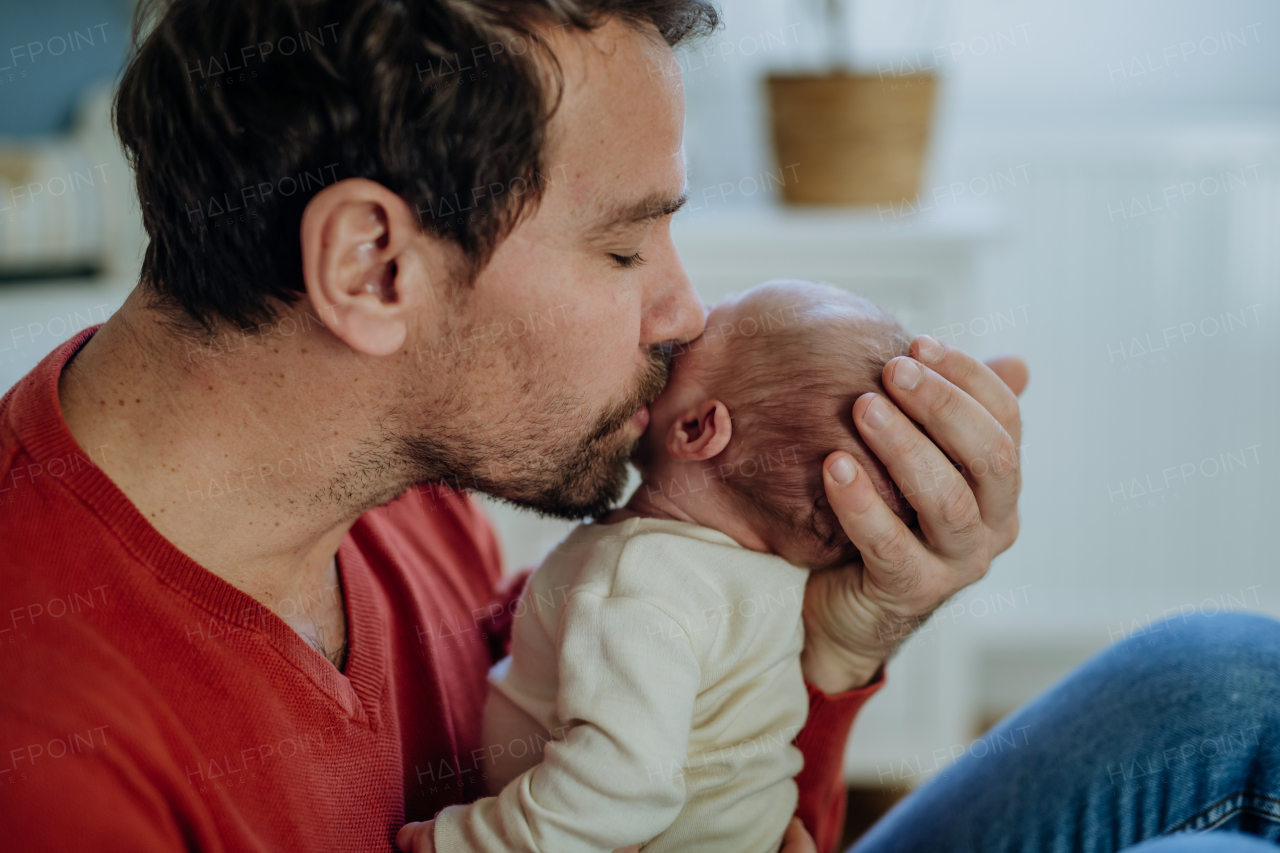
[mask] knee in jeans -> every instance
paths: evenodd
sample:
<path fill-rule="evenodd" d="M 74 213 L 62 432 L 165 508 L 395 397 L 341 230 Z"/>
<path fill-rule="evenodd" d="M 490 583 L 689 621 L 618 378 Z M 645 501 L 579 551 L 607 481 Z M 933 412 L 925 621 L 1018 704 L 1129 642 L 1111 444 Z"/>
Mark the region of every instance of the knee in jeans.
<path fill-rule="evenodd" d="M 1177 677 L 1192 679 L 1206 687 L 1212 682 L 1222 682 L 1224 688 L 1230 684 L 1247 683 L 1259 690 L 1280 694 L 1280 621 L 1257 614 L 1206 610 L 1169 616 L 1165 621 L 1152 623 L 1142 636 L 1131 636 L 1113 648 L 1119 659 L 1130 658 L 1141 672 L 1151 675 L 1163 672 Z"/>

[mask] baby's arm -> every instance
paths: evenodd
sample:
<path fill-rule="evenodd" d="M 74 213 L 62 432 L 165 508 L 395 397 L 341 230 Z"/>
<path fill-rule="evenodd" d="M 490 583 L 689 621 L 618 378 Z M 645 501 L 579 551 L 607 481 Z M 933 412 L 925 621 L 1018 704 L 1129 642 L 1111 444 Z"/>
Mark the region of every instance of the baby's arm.
<path fill-rule="evenodd" d="M 682 808 L 685 794 L 683 773 L 694 705 L 700 682 L 700 669 L 687 634 L 657 607 L 637 599 L 602 597 L 582 591 L 571 597 L 560 614 L 558 716 L 572 725 L 547 745 L 541 763 L 523 772 L 496 796 L 442 811 L 434 823 L 434 844 L 441 853 L 460 851 L 553 851 L 557 853 L 595 853 L 646 842 L 670 826 Z"/>
<path fill-rule="evenodd" d="M 508 783 L 540 762 L 542 753 L 531 745 L 549 743 L 551 734 L 535 719 L 518 706 L 499 689 L 491 686 L 485 707 L 482 734 L 482 744 L 490 759 L 487 765 L 486 784 L 488 794 L 495 797 Z M 515 743 L 530 745 L 520 756 L 515 756 Z"/>
<path fill-rule="evenodd" d="M 482 731 L 482 743 L 490 758 L 486 770 L 486 788 L 489 796 L 495 796 L 514 779 L 538 764 L 542 751 L 530 748 L 519 757 L 515 757 L 511 748 L 514 743 L 536 744 L 549 742 L 552 738 L 545 728 L 498 689 L 491 685 L 485 707 Z M 404 853 L 437 853 L 434 841 L 435 820 L 405 824 L 399 832 L 396 839 L 397 847 Z M 637 844 L 633 851 L 639 853 Z"/>

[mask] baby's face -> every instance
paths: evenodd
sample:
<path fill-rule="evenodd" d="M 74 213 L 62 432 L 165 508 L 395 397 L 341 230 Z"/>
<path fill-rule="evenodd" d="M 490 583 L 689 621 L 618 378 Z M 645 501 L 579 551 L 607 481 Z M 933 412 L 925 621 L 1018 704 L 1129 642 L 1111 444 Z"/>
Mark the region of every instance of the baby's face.
<path fill-rule="evenodd" d="M 704 335 L 687 344 L 677 346 L 673 352 L 667 385 L 664 390 L 649 406 L 650 422 L 638 445 L 634 462 L 643 474 L 655 462 L 667 457 L 666 440 L 671 426 L 678 415 L 701 401 L 715 396 L 715 390 L 706 387 L 706 380 L 727 355 L 726 341 L 736 335 L 752 331 L 751 315 L 761 310 L 748 295 L 727 299 L 709 308 Z"/>

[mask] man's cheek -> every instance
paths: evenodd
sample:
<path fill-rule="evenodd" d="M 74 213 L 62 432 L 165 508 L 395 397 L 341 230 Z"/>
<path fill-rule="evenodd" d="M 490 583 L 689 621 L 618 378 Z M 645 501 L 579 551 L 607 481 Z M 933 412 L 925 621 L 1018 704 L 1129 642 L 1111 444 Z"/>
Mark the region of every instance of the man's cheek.
<path fill-rule="evenodd" d="M 557 349 L 565 353 L 572 352 L 575 364 L 581 367 L 581 377 L 584 390 L 590 388 L 593 395 L 615 396 L 632 388 L 641 363 L 641 349 L 639 343 L 639 324 L 630 317 L 601 312 L 591 317 L 572 313 L 566 339 Z"/>

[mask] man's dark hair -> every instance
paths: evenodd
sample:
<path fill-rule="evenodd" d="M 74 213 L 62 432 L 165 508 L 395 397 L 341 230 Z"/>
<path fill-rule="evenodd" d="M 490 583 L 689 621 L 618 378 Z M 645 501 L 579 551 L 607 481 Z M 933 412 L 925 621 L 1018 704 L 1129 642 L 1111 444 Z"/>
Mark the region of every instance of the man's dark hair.
<path fill-rule="evenodd" d="M 134 19 L 134 48 L 114 105 L 117 130 L 134 167 L 143 220 L 149 238 L 141 278 L 159 298 L 210 331 L 225 321 L 241 327 L 270 320 L 278 303 L 291 303 L 303 289 L 299 228 L 304 207 L 320 189 L 346 177 L 370 178 L 398 194 L 416 211 L 423 228 L 457 245 L 466 263 L 460 277 L 471 280 L 524 213 L 538 203 L 549 164 L 542 163 L 548 123 L 559 101 L 560 77 L 549 32 L 595 28 L 613 16 L 636 26 L 653 25 L 670 46 L 713 30 L 719 21 L 710 0 L 312 0 L 144 0 Z"/>

